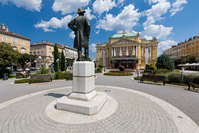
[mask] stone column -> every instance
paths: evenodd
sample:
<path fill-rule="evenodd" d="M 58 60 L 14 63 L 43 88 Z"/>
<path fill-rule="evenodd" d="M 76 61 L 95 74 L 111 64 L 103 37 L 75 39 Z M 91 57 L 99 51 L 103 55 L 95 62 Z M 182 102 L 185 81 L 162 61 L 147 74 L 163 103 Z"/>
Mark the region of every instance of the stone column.
<path fill-rule="evenodd" d="M 132 50 L 132 54 L 135 55 L 135 53 L 134 46 L 132 47 L 133 49 Z"/>
<path fill-rule="evenodd" d="M 122 56 L 122 49 L 120 45 L 120 56 Z"/>
<path fill-rule="evenodd" d="M 116 48 L 114 46 L 114 56 L 116 56 L 116 49 L 115 51 Z"/>
<path fill-rule="evenodd" d="M 128 50 L 128 46 L 126 46 L 126 56 L 130 55 L 129 54 Z"/>
<path fill-rule="evenodd" d="M 138 52 L 138 46 L 136 44 L 136 57 L 139 55 L 137 54 Z"/>
<path fill-rule="evenodd" d="M 113 58 L 113 47 L 111 47 L 111 55 Z"/>

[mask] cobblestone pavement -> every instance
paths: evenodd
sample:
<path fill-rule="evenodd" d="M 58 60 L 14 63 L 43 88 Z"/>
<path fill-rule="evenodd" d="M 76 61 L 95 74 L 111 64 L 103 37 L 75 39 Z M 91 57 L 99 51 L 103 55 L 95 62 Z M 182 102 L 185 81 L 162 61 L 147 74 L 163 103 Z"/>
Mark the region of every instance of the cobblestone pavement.
<path fill-rule="evenodd" d="M 97 74 L 96 85 L 104 85 L 121 87 L 130 89 L 135 90 L 146 93 L 161 99 L 171 104 L 176 107 L 187 115 L 198 125 L 199 125 L 199 96 L 199 92 L 198 90 L 194 91 L 188 91 L 186 87 L 173 86 L 169 85 L 164 86 L 156 84 L 140 83 L 137 81 L 131 80 L 132 76 L 120 77 L 114 76 L 116 77 L 110 76 L 104 76 L 101 74 Z M 32 93 L 50 89 L 64 87 L 68 86 L 72 86 L 72 82 L 63 80 L 61 81 L 53 81 L 52 83 L 34 84 L 28 85 L 30 84 L 17 85 L 9 84 L 15 82 L 13 81 L 15 80 L 11 79 L 7 81 L 0 81 L 0 103 L 2 103 L 12 99 Z"/>
<path fill-rule="evenodd" d="M 22 132 L 27 133 L 31 132 L 38 133 L 73 132 L 71 133 L 78 132 L 97 132 L 101 133 L 103 132 L 108 133 L 112 133 L 116 132 L 120 133 L 125 132 L 152 133 L 174 133 L 178 132 L 174 122 L 167 112 L 163 109 L 157 104 L 151 101 L 146 98 L 134 93 L 130 93 L 125 91 L 109 88 L 107 88 L 111 90 L 107 94 L 111 96 L 118 102 L 118 108 L 115 113 L 108 117 L 104 119 L 95 122 L 83 124 L 65 124 L 54 121 L 47 117 L 45 110 L 49 103 L 58 98 L 62 96 L 71 92 L 71 89 L 66 89 L 49 92 L 30 97 L 10 105 L 0 110 L 0 129 L 1 133 L 20 133 Z M 98 91 L 106 91 L 101 88 L 97 88 Z"/>

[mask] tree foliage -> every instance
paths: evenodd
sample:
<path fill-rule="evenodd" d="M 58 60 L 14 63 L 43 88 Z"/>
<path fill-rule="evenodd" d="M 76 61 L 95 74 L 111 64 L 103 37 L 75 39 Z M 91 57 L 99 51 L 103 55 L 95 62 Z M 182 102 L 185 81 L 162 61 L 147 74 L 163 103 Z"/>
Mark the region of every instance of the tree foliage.
<path fill-rule="evenodd" d="M 30 63 L 30 60 L 31 56 L 29 54 L 25 53 L 24 54 L 20 54 L 20 56 L 18 60 L 18 63 L 21 65 L 22 69 L 26 69 L 24 67 L 29 61 Z"/>
<path fill-rule="evenodd" d="M 168 55 L 164 54 L 162 54 L 162 55 L 158 57 L 156 66 L 158 67 L 156 68 L 163 69 L 170 69 L 170 70 L 174 69 L 174 64 L 170 57 Z"/>
<path fill-rule="evenodd" d="M 12 49 L 14 48 L 10 45 L 6 43 L 2 42 L 1 44 L 0 42 L 0 67 L 1 69 L 5 69 L 7 66 L 11 66 L 13 62 L 14 63 L 17 63 L 17 61 L 20 56 L 19 52 Z"/>
<path fill-rule="evenodd" d="M 61 58 L 61 71 L 65 71 L 65 57 L 62 49 Z"/>
<path fill-rule="evenodd" d="M 56 72 L 58 71 L 58 67 L 59 67 L 60 70 L 60 55 L 59 55 L 59 51 L 58 50 L 57 44 L 55 44 L 55 46 L 54 46 L 54 70 Z M 57 59 L 59 59 L 59 62 L 57 62 Z M 59 66 L 58 66 L 59 65 Z"/>

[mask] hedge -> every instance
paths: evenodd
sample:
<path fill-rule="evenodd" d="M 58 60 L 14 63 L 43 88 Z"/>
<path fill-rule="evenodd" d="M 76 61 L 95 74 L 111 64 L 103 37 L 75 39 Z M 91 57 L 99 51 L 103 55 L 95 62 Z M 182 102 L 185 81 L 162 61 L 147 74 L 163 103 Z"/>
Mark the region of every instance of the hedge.
<path fill-rule="evenodd" d="M 29 79 L 21 79 L 19 80 L 15 80 L 14 84 L 20 84 L 25 83 L 29 83 Z"/>
<path fill-rule="evenodd" d="M 104 73 L 104 75 L 113 76 L 132 76 L 134 74 L 132 73 L 123 73 L 119 72 L 121 73 L 117 72 L 119 73 L 115 72 L 107 72 L 109 73 Z"/>
<path fill-rule="evenodd" d="M 181 73 L 172 72 L 172 74 L 171 72 L 168 76 L 168 81 L 171 83 L 181 83 Z M 199 78 L 199 75 L 191 74 L 183 74 L 183 82 L 184 84 L 188 84 L 189 82 L 193 81 L 194 78 Z"/>

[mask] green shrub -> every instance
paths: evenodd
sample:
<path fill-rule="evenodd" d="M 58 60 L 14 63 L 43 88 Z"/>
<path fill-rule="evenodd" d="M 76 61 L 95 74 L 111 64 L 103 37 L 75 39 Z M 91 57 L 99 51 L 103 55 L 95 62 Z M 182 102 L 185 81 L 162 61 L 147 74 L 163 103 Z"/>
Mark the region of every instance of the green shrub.
<path fill-rule="evenodd" d="M 168 73 L 172 71 L 168 69 L 167 69 L 159 69 L 159 72 L 164 73 Z"/>
<path fill-rule="evenodd" d="M 134 80 L 140 80 L 142 78 L 140 77 L 134 77 Z"/>
<path fill-rule="evenodd" d="M 173 70 L 173 72 L 181 73 L 180 72 L 182 71 L 178 70 Z"/>
<path fill-rule="evenodd" d="M 186 85 L 187 84 L 192 81 L 193 81 L 193 80 L 196 76 L 189 74 L 184 74 L 183 77 L 183 81 Z"/>
<path fill-rule="evenodd" d="M 95 70 L 95 73 L 102 73 L 102 69 L 103 68 L 99 67 Z"/>
<path fill-rule="evenodd" d="M 29 83 L 29 79 L 21 79 L 19 80 L 15 80 L 14 84 L 20 84 L 25 83 Z"/>
<path fill-rule="evenodd" d="M 172 72 L 170 73 L 169 73 L 168 77 L 168 81 L 171 83 L 181 83 L 181 74 L 180 73 Z"/>
<path fill-rule="evenodd" d="M 103 67 L 103 65 L 100 65 L 97 67 L 102 69 Z"/>
<path fill-rule="evenodd" d="M 156 66 L 152 65 L 154 64 L 148 65 L 147 63 L 146 68 L 146 69 L 151 70 L 155 72 L 157 72 L 157 70 Z"/>
<path fill-rule="evenodd" d="M 119 69 L 120 71 L 124 71 L 125 69 L 125 67 L 124 66 L 120 66 Z"/>
<path fill-rule="evenodd" d="M 43 65 L 41 68 L 41 74 L 49 74 L 50 73 L 50 69 L 46 69 Z"/>
<path fill-rule="evenodd" d="M 60 72 L 60 79 L 66 79 L 67 77 L 67 75 L 71 72 Z M 56 72 L 55 75 L 52 75 L 53 79 L 59 79 L 59 72 Z M 72 80 L 72 78 L 69 78 L 69 80 Z"/>
<path fill-rule="evenodd" d="M 107 72 L 109 73 L 104 73 L 104 75 L 113 76 L 132 76 L 134 74 L 132 73 L 128 73 L 114 72 Z"/>

